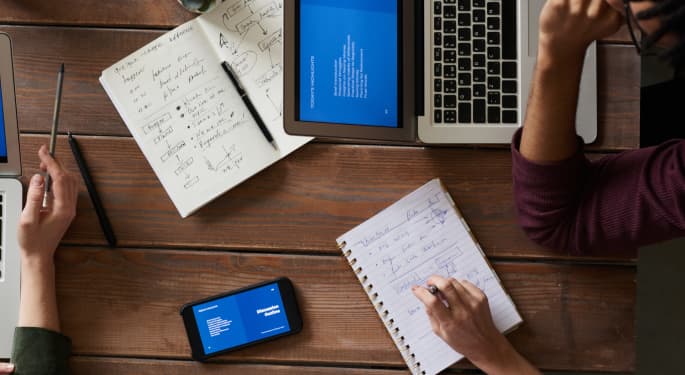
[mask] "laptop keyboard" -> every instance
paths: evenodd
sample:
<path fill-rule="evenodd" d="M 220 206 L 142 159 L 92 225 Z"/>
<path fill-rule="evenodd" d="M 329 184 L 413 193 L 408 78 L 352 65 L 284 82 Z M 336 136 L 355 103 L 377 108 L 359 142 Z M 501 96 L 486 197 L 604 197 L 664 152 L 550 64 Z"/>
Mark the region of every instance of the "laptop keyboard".
<path fill-rule="evenodd" d="M 516 124 L 518 120 L 518 88 L 516 2 L 512 0 L 433 0 L 433 5 L 433 111 L 434 124 Z"/>

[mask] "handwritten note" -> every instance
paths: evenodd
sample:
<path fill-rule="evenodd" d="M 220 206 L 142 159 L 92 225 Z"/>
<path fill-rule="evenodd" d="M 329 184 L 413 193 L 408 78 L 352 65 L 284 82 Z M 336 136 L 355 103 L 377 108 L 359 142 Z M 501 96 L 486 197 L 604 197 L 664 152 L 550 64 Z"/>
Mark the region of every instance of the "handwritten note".
<path fill-rule="evenodd" d="M 349 251 L 348 257 L 359 271 L 360 280 L 365 284 L 373 286 L 369 292 L 374 302 L 383 302 L 380 313 L 388 310 L 388 316 L 393 322 L 392 333 L 395 338 L 404 338 L 398 346 L 402 352 L 408 344 L 417 361 L 421 363 L 419 373 L 436 374 L 462 358 L 438 337 L 433 333 L 422 304 L 411 294 L 411 286 L 426 286 L 426 280 L 433 274 L 469 280 L 483 290 L 488 297 L 495 323 L 500 331 L 506 331 L 520 323 L 521 319 L 513 303 L 502 287 L 496 275 L 485 259 L 483 254 L 441 183 L 436 178 L 339 238 L 338 243 L 345 243 L 344 251 Z"/>
<path fill-rule="evenodd" d="M 283 0 L 240 0 L 228 2 L 219 9 L 202 17 L 202 25 L 212 46 L 221 60 L 229 62 L 240 77 L 252 99 L 257 105 L 265 121 L 278 122 L 281 133 L 282 127 L 283 68 L 282 64 L 283 44 Z"/>
<path fill-rule="evenodd" d="M 305 144 L 310 138 L 289 136 L 284 133 L 282 123 L 282 0 L 239 0 L 223 2 L 213 11 L 180 26 L 145 46 L 103 72 L 101 82 L 170 197 L 183 217 Z M 229 62 L 238 73 L 252 101 L 272 133 L 280 150 L 274 150 L 266 140 L 220 65 L 223 60 Z"/>

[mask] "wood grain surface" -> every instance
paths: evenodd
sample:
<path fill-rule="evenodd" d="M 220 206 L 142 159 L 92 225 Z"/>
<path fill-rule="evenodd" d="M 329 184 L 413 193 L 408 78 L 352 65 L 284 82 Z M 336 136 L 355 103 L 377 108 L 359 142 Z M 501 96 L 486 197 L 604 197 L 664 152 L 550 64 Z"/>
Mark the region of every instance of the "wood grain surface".
<path fill-rule="evenodd" d="M 511 190 L 511 158 L 508 145 L 470 146 L 375 145 L 339 140 L 317 140 L 239 186 L 182 221 L 97 79 L 103 70 L 172 28 L 194 17 L 174 0 L 155 1 L 147 0 L 0 0 L 0 30 L 10 33 L 13 43 L 24 183 L 37 169 L 37 146 L 47 143 L 53 108 L 56 73 L 61 61 L 66 67 L 60 130 L 76 133 L 121 247 L 107 248 L 85 188 L 81 185 L 78 214 L 57 254 L 57 287 L 63 331 L 72 337 L 75 356 L 70 360 L 75 374 L 304 374 L 398 375 L 407 373 L 399 354 L 353 274 L 335 246 L 334 239 L 435 176 L 442 178 L 485 250 L 526 323 L 508 336 L 514 346 L 536 365 L 550 371 L 635 372 L 635 257 L 620 250 L 579 258 L 541 248 L 530 242 L 517 225 Z M 300 334 L 221 357 L 209 364 L 193 363 L 178 310 L 184 303 L 278 276 L 289 276 L 294 282 L 306 325 Z M 639 146 L 639 61 L 625 27 L 598 44 L 599 139 L 588 148 L 591 158 Z M 75 173 L 77 169 L 63 135 L 58 142 L 58 159 Z M 461 361 L 449 373 L 474 373 L 471 364 Z"/>
<path fill-rule="evenodd" d="M 436 176 L 443 180 L 488 255 L 498 257 L 525 258 L 564 258 L 565 254 L 544 249 L 530 242 L 517 225 L 512 196 L 511 177 L 511 158 L 509 150 L 465 149 L 310 144 L 225 194 L 187 219 L 182 220 L 132 138 L 92 137 L 77 137 L 120 245 L 135 247 L 184 247 L 262 251 L 306 252 L 337 254 L 336 238 Z M 82 186 L 77 219 L 64 240 L 69 244 L 106 244 L 84 187 Z M 36 151 L 41 143 L 47 143 L 49 137 L 40 135 L 23 135 L 22 140 L 22 155 L 25 177 L 37 172 L 38 162 Z M 57 156 L 74 174 L 78 171 L 65 138 L 61 136 L 57 146 Z M 615 249 L 600 256 L 609 259 L 624 259 L 633 255 Z"/>
<path fill-rule="evenodd" d="M 221 360 L 234 361 L 356 365 L 402 366 L 402 359 L 343 256 L 248 254 L 228 252 L 120 249 L 66 247 L 57 251 L 57 282 L 63 331 L 73 338 L 75 353 L 83 355 L 108 355 L 130 357 L 189 358 L 189 350 L 179 312 L 184 303 L 254 283 L 286 275 L 293 281 L 305 326 L 300 334 L 224 356 Z M 538 366 L 546 369 L 628 371 L 634 368 L 634 335 L 635 271 L 630 267 L 495 262 L 494 267 L 523 317 L 525 324 L 509 335 L 513 345 Z"/>
<path fill-rule="evenodd" d="M 129 132 L 117 113 L 98 81 L 102 71 L 129 54 L 161 35 L 162 31 L 145 31 L 69 28 L 48 28 L 17 26 L 3 26 L 0 30 L 10 33 L 14 41 L 15 69 L 20 127 L 22 131 L 47 133 L 52 119 L 52 105 L 54 101 L 55 75 L 61 61 L 66 67 L 61 119 L 61 130 L 82 134 L 129 136 Z M 599 120 L 598 139 L 590 149 L 608 151 L 634 148 L 639 145 L 639 87 L 640 71 L 639 58 L 631 45 L 601 44 L 599 48 L 598 61 L 598 90 Z"/>
<path fill-rule="evenodd" d="M 197 16 L 185 10 L 177 1 L 169 0 L 162 1 L 148 0 L 70 0 L 54 1 L 32 0 L 0 0 L 0 7 L 3 11 L 0 15 L 0 24 L 30 24 L 90 26 L 140 28 L 157 28 L 170 29 Z M 604 39 L 608 42 L 629 43 L 630 37 L 626 27 L 622 27 L 616 34 Z"/>
<path fill-rule="evenodd" d="M 157 375 L 161 374 L 170 375 L 254 375 L 272 374 L 287 375 L 334 375 L 338 374 L 355 375 L 403 375 L 408 371 L 386 369 L 341 368 L 314 366 L 307 367 L 299 366 L 250 364 L 233 364 L 217 363 L 203 364 L 195 362 L 162 360 L 137 360 L 110 358 L 76 357 L 71 360 L 73 375 L 90 375 L 94 374 L 103 375 L 133 374 L 140 375 Z"/>
<path fill-rule="evenodd" d="M 194 14 L 186 11 L 176 0 L 157 1 L 153 0 L 80 0 L 54 1 L 34 0 L 0 0 L 0 7 L 3 11 L 0 15 L 0 23 L 15 24 L 63 25 L 82 26 L 154 28 L 163 28 L 168 29 L 194 18 Z"/>

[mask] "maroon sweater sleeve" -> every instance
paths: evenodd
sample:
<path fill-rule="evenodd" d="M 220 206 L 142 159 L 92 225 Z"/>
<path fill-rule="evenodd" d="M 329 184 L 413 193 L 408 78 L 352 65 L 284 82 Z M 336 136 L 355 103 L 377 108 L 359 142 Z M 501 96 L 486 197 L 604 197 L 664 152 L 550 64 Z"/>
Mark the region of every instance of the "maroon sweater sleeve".
<path fill-rule="evenodd" d="M 578 137 L 578 152 L 568 159 L 557 163 L 543 164 L 534 163 L 524 158 L 519 151 L 521 129 L 515 134 L 512 145 L 514 198 L 520 225 L 531 240 L 549 248 L 566 251 L 572 254 L 603 254 L 634 251 L 640 246 L 685 235 L 685 140 L 670 141 L 656 147 L 630 151 L 605 157 L 596 161 L 590 161 L 584 156 L 583 141 Z"/>

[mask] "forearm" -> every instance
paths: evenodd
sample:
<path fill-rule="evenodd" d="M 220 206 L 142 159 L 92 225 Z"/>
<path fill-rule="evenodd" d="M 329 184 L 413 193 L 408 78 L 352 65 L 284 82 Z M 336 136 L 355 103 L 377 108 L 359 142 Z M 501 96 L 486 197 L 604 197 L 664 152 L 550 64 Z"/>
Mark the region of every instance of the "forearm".
<path fill-rule="evenodd" d="M 541 372 L 531 364 L 522 356 L 512 348 L 513 353 L 511 355 L 508 360 L 506 367 L 495 368 L 491 371 L 484 371 L 489 375 L 508 375 L 512 374 L 523 375 L 541 375 Z"/>
<path fill-rule="evenodd" d="M 522 375 L 541 375 L 540 371 L 529 363 L 526 359 L 521 356 L 520 354 L 516 353 L 515 356 L 509 358 L 507 362 L 503 363 L 496 367 L 494 366 L 490 369 L 481 368 L 486 374 L 491 375 L 509 375 L 513 374 Z"/>
<path fill-rule="evenodd" d="M 55 267 L 53 259 L 35 258 L 22 257 L 21 288 L 20 314 L 19 319 L 18 326 L 23 327 L 37 327 L 59 332 L 60 328 L 56 298 L 55 279 Z"/>
<path fill-rule="evenodd" d="M 584 59 L 584 52 L 570 53 L 563 56 L 557 56 L 545 46 L 545 42 L 541 40 L 524 126 L 520 149 L 523 156 L 532 161 L 542 163 L 563 160 L 573 155 L 577 148 L 576 139 L 575 123 L 580 81 Z"/>
<path fill-rule="evenodd" d="M 492 343 L 494 349 L 491 354 L 490 358 L 484 358 L 471 361 L 484 372 L 489 375 L 507 375 L 511 374 L 524 375 L 540 375 L 541 373 L 534 367 L 522 356 L 518 353 L 506 338 L 502 336 L 500 341 L 496 343 Z"/>

